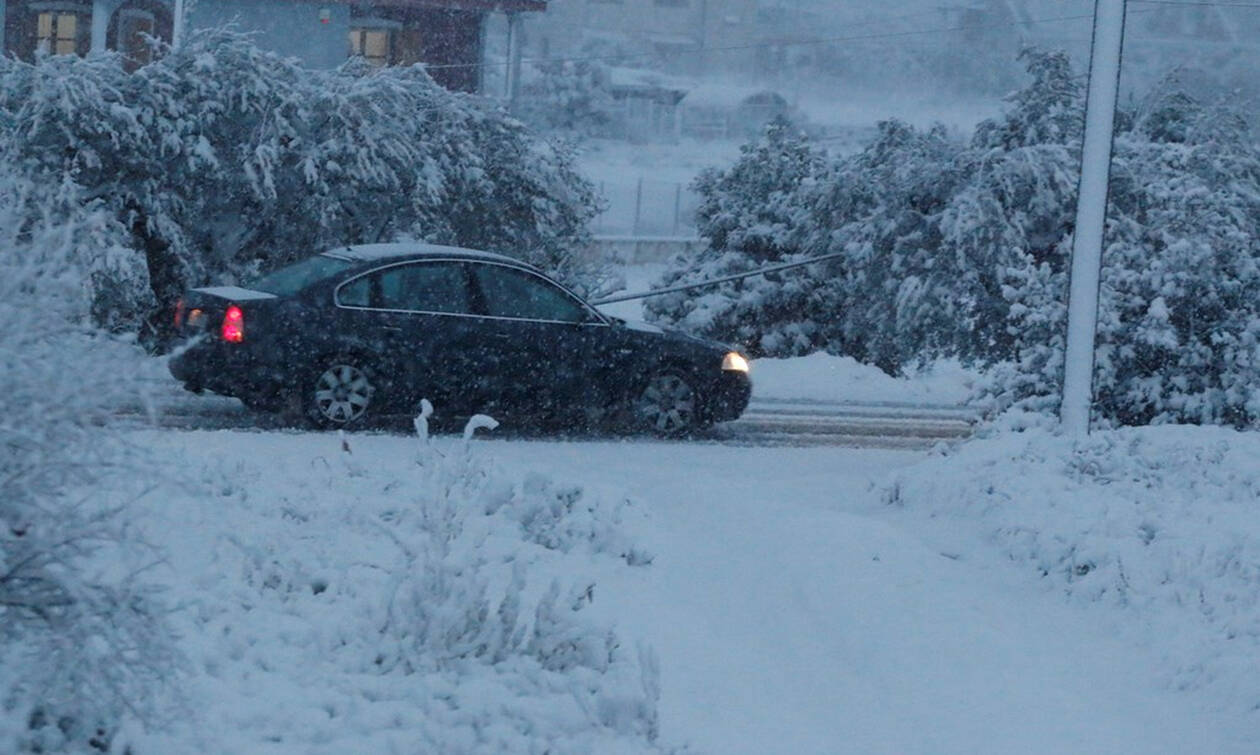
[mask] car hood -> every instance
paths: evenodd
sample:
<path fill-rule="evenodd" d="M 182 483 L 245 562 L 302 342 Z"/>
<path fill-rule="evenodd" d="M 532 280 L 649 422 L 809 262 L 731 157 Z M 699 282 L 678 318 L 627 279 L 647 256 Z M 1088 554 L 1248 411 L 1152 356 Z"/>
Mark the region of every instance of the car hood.
<path fill-rule="evenodd" d="M 717 352 L 738 351 L 735 347 L 715 341 L 701 338 L 673 329 L 665 329 L 653 324 L 640 321 L 617 319 L 617 322 L 634 335 L 636 339 L 645 342 L 650 342 L 658 339 L 683 346 L 698 347 Z"/>

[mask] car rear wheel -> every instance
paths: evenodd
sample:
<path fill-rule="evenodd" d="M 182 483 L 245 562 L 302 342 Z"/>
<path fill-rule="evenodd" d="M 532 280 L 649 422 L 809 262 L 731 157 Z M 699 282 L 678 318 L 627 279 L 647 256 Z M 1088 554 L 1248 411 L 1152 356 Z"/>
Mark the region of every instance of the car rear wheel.
<path fill-rule="evenodd" d="M 309 394 L 307 414 L 317 426 L 328 428 L 341 428 L 359 423 L 371 408 L 376 389 L 371 372 L 355 360 L 346 358 L 332 359 L 328 367 L 317 374 L 308 390 Z"/>
<path fill-rule="evenodd" d="M 698 396 L 690 382 L 679 373 L 670 371 L 654 375 L 647 382 L 634 405 L 634 416 L 640 429 L 659 435 L 668 436 L 683 435 L 696 429 L 701 425 Z"/>

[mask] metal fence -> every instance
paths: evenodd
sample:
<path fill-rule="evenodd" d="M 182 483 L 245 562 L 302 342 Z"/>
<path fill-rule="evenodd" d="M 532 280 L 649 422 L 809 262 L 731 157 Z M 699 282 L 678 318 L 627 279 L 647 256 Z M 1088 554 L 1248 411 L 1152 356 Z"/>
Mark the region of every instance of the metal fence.
<path fill-rule="evenodd" d="M 681 182 L 658 181 L 640 177 L 616 182 L 603 181 L 598 184 L 600 194 L 607 200 L 607 208 L 594 220 L 593 231 L 601 235 L 694 237 L 696 233 L 694 217 L 700 198 Z"/>

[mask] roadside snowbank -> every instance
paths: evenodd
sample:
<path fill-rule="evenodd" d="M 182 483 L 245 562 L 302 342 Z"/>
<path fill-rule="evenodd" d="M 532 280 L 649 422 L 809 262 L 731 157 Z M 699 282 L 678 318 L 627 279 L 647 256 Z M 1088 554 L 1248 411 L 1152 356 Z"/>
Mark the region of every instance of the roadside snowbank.
<path fill-rule="evenodd" d="M 171 731 L 129 736 L 136 752 L 342 753 L 347 752 L 655 752 L 658 666 L 651 648 L 626 642 L 581 610 L 594 599 L 593 569 L 644 567 L 652 559 L 622 535 L 618 523 L 628 503 L 601 500 L 537 474 L 511 476 L 455 443 L 423 447 L 419 454 L 372 455 L 353 437 L 344 451 L 335 437 L 281 435 L 243 444 L 238 434 L 214 433 L 164 453 L 172 479 L 194 478 L 190 489 L 160 497 L 138 522 L 170 551 L 168 567 L 154 575 L 183 609 L 172 616 L 190 667 L 184 688 L 191 715 Z M 298 454 L 284 439 L 300 440 Z"/>
<path fill-rule="evenodd" d="M 932 537 L 957 537 L 948 547 L 959 553 L 985 553 L 1027 568 L 1076 604 L 1109 608 L 1096 614 L 1099 621 L 1114 622 L 1116 631 L 1153 649 L 1165 659 L 1167 681 L 1178 689 L 1212 685 L 1243 712 L 1260 709 L 1260 463 L 1260 436 L 1214 427 L 1162 426 L 1099 432 L 1078 443 L 1041 429 L 1001 433 L 965 444 L 900 472 L 886 492 L 886 501 L 933 520 Z M 976 532 L 991 547 L 976 549 Z M 954 528 L 939 525 L 952 520 Z"/>
<path fill-rule="evenodd" d="M 964 404 L 972 393 L 978 375 L 953 361 L 943 361 L 929 366 L 922 371 L 907 378 L 892 377 L 873 366 L 861 364 L 852 358 L 819 353 L 806 356 L 782 359 L 758 359 L 752 363 L 753 398 L 928 405 Z"/>

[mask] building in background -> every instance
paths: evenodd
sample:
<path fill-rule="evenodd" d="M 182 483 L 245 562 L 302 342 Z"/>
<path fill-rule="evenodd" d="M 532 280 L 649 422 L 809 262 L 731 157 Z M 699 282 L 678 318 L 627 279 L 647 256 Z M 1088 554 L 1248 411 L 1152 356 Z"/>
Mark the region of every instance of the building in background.
<path fill-rule="evenodd" d="M 677 75 L 702 75 L 718 70 L 726 71 L 749 70 L 753 65 L 751 56 L 735 50 L 762 38 L 758 23 L 758 0 L 551 0 L 546 15 L 531 16 L 525 23 L 524 44 L 526 57 L 546 58 L 597 55 L 625 67 L 653 68 Z"/>
<path fill-rule="evenodd" d="M 314 68 L 333 68 L 356 54 L 377 65 L 428 64 L 435 81 L 455 91 L 484 92 L 483 75 L 487 19 L 496 13 L 517 20 L 519 14 L 546 10 L 546 0 L 280 0 L 183 0 L 186 29 L 207 28 L 228 24 L 254 34 L 258 45 Z M 116 50 L 125 54 L 133 67 L 145 64 L 152 53 L 144 38 L 153 36 L 170 42 L 175 32 L 175 0 L 0 0 L 0 24 L 3 28 L 3 53 L 29 60 L 42 48 L 51 54 L 88 54 L 95 51 Z"/>

